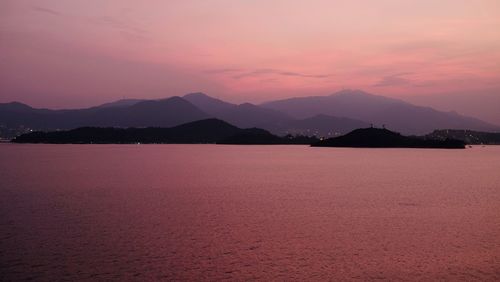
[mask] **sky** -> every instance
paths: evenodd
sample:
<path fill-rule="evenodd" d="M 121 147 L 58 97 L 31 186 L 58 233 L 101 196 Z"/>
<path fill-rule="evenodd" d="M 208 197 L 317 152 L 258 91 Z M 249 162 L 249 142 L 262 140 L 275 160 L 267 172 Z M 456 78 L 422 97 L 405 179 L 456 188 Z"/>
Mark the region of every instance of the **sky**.
<path fill-rule="evenodd" d="M 359 89 L 382 95 L 401 98 L 444 94 L 485 92 L 500 94 L 500 0 L 379 0 L 375 1 L 347 0 L 209 0 L 143 0 L 48 0 L 44 1 L 0 0 L 0 102 L 19 101 L 38 107 L 61 108 L 85 107 L 124 98 L 160 98 L 200 91 L 231 102 L 260 102 L 295 96 L 327 95 L 344 88 Z"/>

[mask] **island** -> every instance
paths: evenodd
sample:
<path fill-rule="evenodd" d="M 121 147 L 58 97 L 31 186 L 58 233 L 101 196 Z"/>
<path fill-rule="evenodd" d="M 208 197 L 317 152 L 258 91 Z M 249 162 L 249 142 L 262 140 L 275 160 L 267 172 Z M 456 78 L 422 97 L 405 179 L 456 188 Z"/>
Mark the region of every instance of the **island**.
<path fill-rule="evenodd" d="M 399 133 L 383 128 L 375 128 L 371 127 L 367 128 L 357 129 L 345 135 L 333 138 L 325 139 L 310 145 L 313 147 L 346 147 L 369 148 L 435 148 L 458 149 L 462 149 L 466 147 L 464 141 L 448 138 L 443 140 L 433 139 L 428 139 L 420 137 L 408 136 L 404 136 Z"/>

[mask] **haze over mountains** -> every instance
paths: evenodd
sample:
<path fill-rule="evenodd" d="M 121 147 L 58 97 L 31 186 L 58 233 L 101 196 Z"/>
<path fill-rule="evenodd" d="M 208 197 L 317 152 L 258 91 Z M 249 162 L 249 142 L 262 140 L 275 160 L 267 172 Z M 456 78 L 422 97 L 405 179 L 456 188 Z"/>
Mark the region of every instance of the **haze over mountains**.
<path fill-rule="evenodd" d="M 302 118 L 316 114 L 323 114 L 356 119 L 375 124 L 379 126 L 384 125 L 392 130 L 395 130 L 405 134 L 423 134 L 437 128 L 463 129 L 474 128 L 485 131 L 494 130 L 498 130 L 498 126 L 493 125 L 475 118 L 460 115 L 454 112 L 444 112 L 435 110 L 429 107 L 418 106 L 396 99 L 371 94 L 358 90 L 344 90 L 328 96 L 318 96 L 294 98 L 269 102 L 262 105 L 264 107 L 280 111 L 297 118 Z"/>
<path fill-rule="evenodd" d="M 378 127 L 384 125 L 388 128 L 406 134 L 422 134 L 429 133 L 436 129 L 466 129 L 486 131 L 499 131 L 500 127 L 471 117 L 463 116 L 453 112 L 438 111 L 428 107 L 417 106 L 400 100 L 374 95 L 358 90 L 344 90 L 331 95 L 295 98 L 273 101 L 258 105 L 247 103 L 237 105 L 213 98 L 202 93 L 193 93 L 180 97 L 174 97 L 158 100 L 149 100 L 133 99 L 121 100 L 85 109 L 61 110 L 35 109 L 17 102 L 0 104 L 0 126 L 8 128 L 24 127 L 39 130 L 71 129 L 84 126 L 113 127 L 170 127 L 207 118 L 217 118 L 241 128 L 258 127 L 268 130 L 275 134 L 282 135 L 287 133 L 326 136 L 333 136 L 346 133 L 356 128 L 369 127 L 371 123 Z"/>
<path fill-rule="evenodd" d="M 435 109 L 445 111 L 455 111 L 465 115 L 473 116 L 490 123 L 496 124 L 500 124 L 500 91 L 495 89 L 491 89 L 487 90 L 477 91 L 472 92 L 468 91 L 439 94 L 406 96 L 404 100 L 413 104 L 418 105 L 430 106 Z"/>

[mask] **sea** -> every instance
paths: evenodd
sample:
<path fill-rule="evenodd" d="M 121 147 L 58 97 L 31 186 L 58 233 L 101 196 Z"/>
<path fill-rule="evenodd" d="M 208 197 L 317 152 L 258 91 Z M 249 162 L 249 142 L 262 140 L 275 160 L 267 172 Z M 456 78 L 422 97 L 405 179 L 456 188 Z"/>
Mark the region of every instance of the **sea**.
<path fill-rule="evenodd" d="M 441 280 L 500 281 L 500 146 L 475 146 L 465 149 L 391 149 L 315 148 L 297 145 L 246 146 L 238 145 L 54 145 L 0 144 L 0 281 L 77 281 L 159 281 L 364 281 L 381 280 L 432 281 Z"/>

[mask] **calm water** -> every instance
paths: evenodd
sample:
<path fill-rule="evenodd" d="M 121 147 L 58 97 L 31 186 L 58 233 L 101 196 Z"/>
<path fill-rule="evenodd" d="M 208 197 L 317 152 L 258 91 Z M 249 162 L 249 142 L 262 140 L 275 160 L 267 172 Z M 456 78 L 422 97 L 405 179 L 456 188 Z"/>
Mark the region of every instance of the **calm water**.
<path fill-rule="evenodd" d="M 377 279 L 432 280 L 500 280 L 500 146 L 479 147 L 463 150 L 399 149 L 339 149 L 296 146 L 142 145 L 20 145 L 2 144 L 0 148 L 0 262 L 1 280 L 71 280 L 82 279 L 105 280 L 307 280 L 373 280 Z"/>

